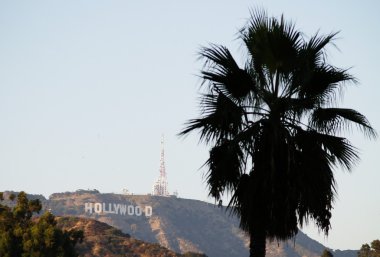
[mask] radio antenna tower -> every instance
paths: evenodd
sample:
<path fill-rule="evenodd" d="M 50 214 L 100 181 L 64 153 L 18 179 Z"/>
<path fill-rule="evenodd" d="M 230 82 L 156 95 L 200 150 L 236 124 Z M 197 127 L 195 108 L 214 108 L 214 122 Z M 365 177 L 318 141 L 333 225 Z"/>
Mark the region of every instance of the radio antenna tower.
<path fill-rule="evenodd" d="M 164 153 L 164 135 L 162 135 L 161 142 L 161 150 L 160 163 L 160 167 L 159 172 L 160 172 L 158 180 L 154 183 L 153 190 L 153 195 L 160 196 L 169 196 L 167 179 L 166 175 Z"/>

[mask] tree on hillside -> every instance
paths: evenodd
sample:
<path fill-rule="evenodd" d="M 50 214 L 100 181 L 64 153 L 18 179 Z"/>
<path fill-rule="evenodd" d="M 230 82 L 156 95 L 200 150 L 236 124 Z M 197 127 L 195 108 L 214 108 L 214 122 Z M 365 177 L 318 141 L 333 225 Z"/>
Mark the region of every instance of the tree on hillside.
<path fill-rule="evenodd" d="M 374 257 L 380 257 L 380 240 L 375 240 L 371 242 L 371 247 L 373 251 L 374 255 Z"/>
<path fill-rule="evenodd" d="M 327 234 L 329 230 L 332 205 L 335 193 L 334 169 L 340 166 L 349 170 L 359 158 L 356 149 L 341 133 L 355 125 L 369 138 L 376 138 L 376 133 L 364 115 L 352 109 L 338 108 L 336 98 L 343 90 L 345 85 L 356 81 L 346 70 L 331 65 L 327 62 L 326 47 L 331 44 L 337 33 L 324 36 L 317 34 L 306 40 L 301 32 L 295 29 L 294 25 L 281 18 L 268 17 L 265 11 L 254 11 L 248 23 L 240 32 L 240 38 L 246 51 L 246 62 L 240 66 L 227 48 L 219 45 L 211 45 L 200 50 L 200 57 L 205 60 L 205 66 L 201 73 L 204 80 L 200 106 L 202 113 L 200 118 L 190 120 L 180 134 L 184 135 L 196 130 L 200 132 L 200 141 L 211 145 L 209 157 L 206 163 L 208 170 L 206 178 L 210 195 L 218 201 L 225 192 L 230 192 L 232 196 L 229 206 L 231 211 L 240 217 L 240 227 L 250 234 L 250 256 L 257 257 L 265 256 L 266 238 L 271 239 L 284 240 L 293 237 L 298 231 L 298 224 L 302 225 L 310 219 L 314 220 L 319 228 Z"/>
<path fill-rule="evenodd" d="M 17 196 L 17 203 L 13 209 L 5 205 L 0 204 L 0 256 L 9 257 L 48 257 L 52 256 L 61 257 L 73 257 L 77 255 L 74 249 L 75 244 L 82 241 L 84 232 L 75 230 L 71 231 L 62 231 L 56 227 L 55 217 L 50 212 L 46 212 L 36 220 L 32 220 L 32 216 L 40 212 L 42 207 L 39 200 L 28 200 L 27 196 L 24 192 L 20 192 Z"/>
<path fill-rule="evenodd" d="M 363 244 L 361 248 L 358 253 L 358 257 L 369 257 L 373 256 L 371 254 L 371 249 L 369 245 L 367 244 Z"/>
<path fill-rule="evenodd" d="M 333 254 L 327 249 L 325 249 L 322 253 L 321 257 L 333 257 Z"/>
<path fill-rule="evenodd" d="M 375 240 L 371 242 L 371 246 L 368 244 L 363 244 L 361 248 L 358 253 L 358 257 L 380 257 L 380 240 Z"/>
<path fill-rule="evenodd" d="M 14 201 L 15 197 L 16 198 L 15 194 L 11 193 L 9 196 L 9 200 Z"/>

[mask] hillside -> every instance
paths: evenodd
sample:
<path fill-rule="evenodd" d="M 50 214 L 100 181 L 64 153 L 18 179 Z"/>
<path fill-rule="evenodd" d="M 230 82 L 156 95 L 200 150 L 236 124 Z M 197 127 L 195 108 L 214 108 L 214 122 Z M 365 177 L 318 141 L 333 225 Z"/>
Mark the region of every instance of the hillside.
<path fill-rule="evenodd" d="M 201 257 L 204 255 L 182 255 L 169 250 L 157 244 L 147 243 L 133 238 L 129 235 L 123 233 L 119 230 L 104 223 L 91 219 L 75 217 L 57 217 L 57 226 L 65 230 L 77 229 L 83 231 L 85 236 L 83 242 L 76 245 L 76 250 L 81 257 L 159 257 L 184 257 L 186 256 Z"/>
<path fill-rule="evenodd" d="M 194 252 L 204 253 L 210 257 L 235 257 L 248 256 L 248 237 L 238 228 L 238 221 L 235 217 L 231 217 L 225 209 L 212 204 L 196 200 L 171 197 L 163 197 L 143 195 L 102 194 L 95 191 L 79 191 L 75 192 L 59 193 L 51 195 L 49 199 L 38 196 L 41 200 L 45 209 L 49 209 L 57 216 L 74 216 L 94 219 L 108 224 L 135 238 L 152 243 L 157 243 L 177 253 Z M 267 245 L 267 257 L 319 257 L 325 248 L 323 245 L 312 239 L 300 231 L 294 240 L 282 243 L 272 242 Z M 333 251 L 334 257 L 356 257 L 356 251 Z"/>
<path fill-rule="evenodd" d="M 69 193 L 65 194 L 53 194 L 47 202 L 46 208 L 51 209 L 54 214 L 59 215 L 72 215 L 91 218 L 104 222 L 118 228 L 134 237 L 148 242 L 157 243 L 176 252 L 184 253 L 188 251 L 206 253 L 209 257 L 218 256 L 245 256 L 249 253 L 245 245 L 245 240 L 244 235 L 238 228 L 236 220 L 229 219 L 225 212 L 214 205 L 199 201 L 186 199 L 148 196 L 82 193 Z M 141 206 L 144 211 L 146 206 L 152 206 L 152 216 L 123 215 L 107 213 L 85 213 L 85 202 L 100 203 L 106 203 L 106 208 L 109 203 L 118 203 L 130 206 Z"/>

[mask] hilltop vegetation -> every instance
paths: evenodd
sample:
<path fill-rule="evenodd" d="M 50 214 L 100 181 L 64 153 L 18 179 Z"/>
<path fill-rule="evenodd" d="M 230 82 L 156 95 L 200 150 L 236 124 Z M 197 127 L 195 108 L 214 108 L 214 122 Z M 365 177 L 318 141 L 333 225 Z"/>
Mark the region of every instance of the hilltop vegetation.
<path fill-rule="evenodd" d="M 57 227 L 54 215 L 49 212 L 46 212 L 36 219 L 32 218 L 34 214 L 38 214 L 41 210 L 42 206 L 38 199 L 33 200 L 29 200 L 24 192 L 19 192 L 16 203 L 13 208 L 6 205 L 0 204 L 0 256 L 5 257 L 42 257 L 46 256 L 65 257 L 74 257 L 78 256 L 74 248 L 77 243 L 83 239 L 83 232 L 74 229 L 66 230 L 62 230 Z M 16 196 L 10 193 L 8 201 L 16 201 Z M 3 193 L 0 193 L 0 201 L 4 201 Z"/>
<path fill-rule="evenodd" d="M 358 253 L 358 257 L 380 257 L 380 240 L 373 240 L 370 245 L 368 244 L 363 244 L 361 248 Z"/>

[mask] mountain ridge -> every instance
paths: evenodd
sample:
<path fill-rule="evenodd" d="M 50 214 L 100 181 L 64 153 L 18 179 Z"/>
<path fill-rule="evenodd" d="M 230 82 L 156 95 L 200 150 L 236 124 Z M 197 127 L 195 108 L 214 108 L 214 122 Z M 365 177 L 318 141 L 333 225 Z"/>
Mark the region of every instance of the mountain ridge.
<path fill-rule="evenodd" d="M 224 207 L 220 208 L 216 205 L 198 200 L 170 197 L 164 197 L 145 195 L 125 195 L 109 193 L 102 194 L 97 191 L 82 190 L 76 192 L 54 193 L 47 199 L 41 195 L 33 196 L 40 199 L 44 208 L 59 216 L 74 216 L 94 219 L 106 223 L 123 231 L 138 239 L 153 243 L 157 243 L 175 252 L 183 253 L 188 252 L 204 253 L 210 257 L 221 257 L 248 256 L 248 247 L 249 241 L 244 232 L 239 229 L 238 218 L 229 216 Z M 279 243 L 275 242 L 267 243 L 267 257 L 319 257 L 326 247 L 305 235 L 301 230 L 294 239 Z M 333 251 L 334 257 L 356 257 L 356 250 L 339 251 Z M 92 212 L 88 209 L 91 202 Z M 150 214 L 148 206 L 153 210 Z M 125 210 L 121 214 L 120 209 Z"/>

